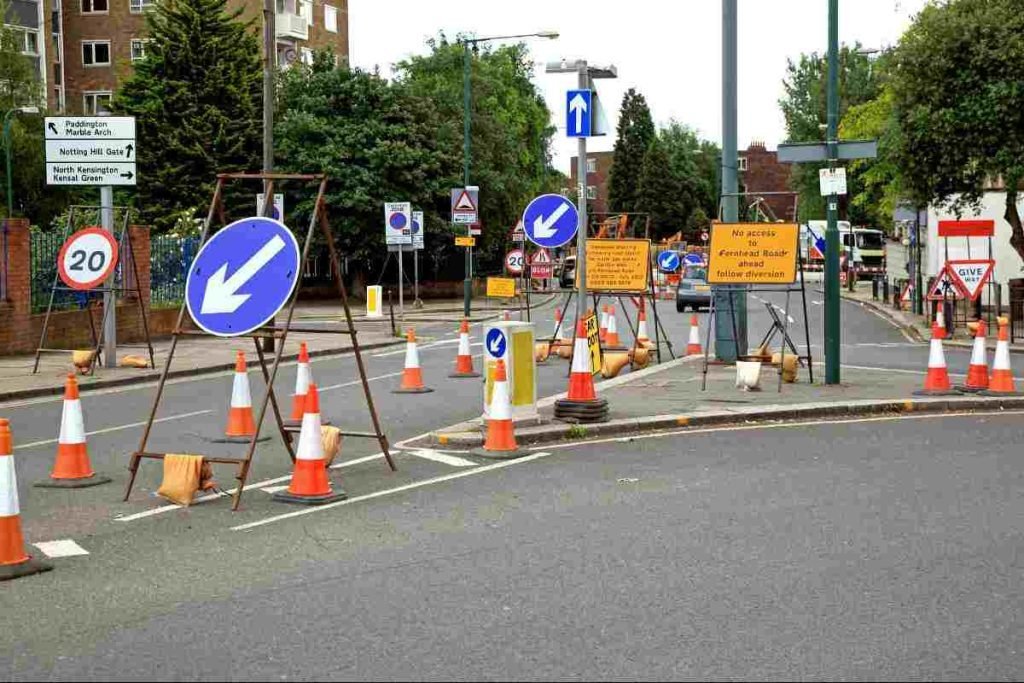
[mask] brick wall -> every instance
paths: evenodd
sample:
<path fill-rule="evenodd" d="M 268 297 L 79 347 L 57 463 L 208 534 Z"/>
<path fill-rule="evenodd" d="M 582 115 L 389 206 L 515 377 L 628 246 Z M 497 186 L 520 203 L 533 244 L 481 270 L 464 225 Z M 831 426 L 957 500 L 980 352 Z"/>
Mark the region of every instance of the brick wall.
<path fill-rule="evenodd" d="M 30 259 L 31 242 L 28 221 L 24 219 L 12 219 L 6 222 L 7 234 L 7 260 L 0 265 L 6 275 L 8 299 L 0 302 L 0 355 L 34 353 L 40 340 L 45 314 L 31 314 Z M 130 258 L 134 258 L 138 268 L 139 287 L 148 317 L 150 333 L 153 337 L 169 334 L 176 320 L 178 308 L 149 311 L 150 290 L 150 252 L 149 229 L 142 226 L 131 226 L 132 257 L 126 257 L 125 266 L 130 269 Z M 88 315 L 92 315 L 97 331 L 102 327 L 103 305 L 97 305 L 85 310 L 57 311 L 51 314 L 47 331 L 46 348 L 90 348 L 91 340 Z M 143 342 L 145 338 L 143 322 L 135 296 L 125 293 L 117 305 L 118 341 L 125 343 Z"/>
<path fill-rule="evenodd" d="M 744 191 L 749 193 L 768 192 L 786 192 L 791 190 L 789 183 L 791 165 L 779 163 L 776 151 L 768 151 L 763 142 L 753 142 L 741 156 L 746 158 L 746 170 L 741 171 L 740 178 Z M 779 220 L 794 220 L 793 211 L 794 196 L 764 196 L 765 201 Z M 752 202 L 754 197 L 746 197 L 744 201 Z"/>

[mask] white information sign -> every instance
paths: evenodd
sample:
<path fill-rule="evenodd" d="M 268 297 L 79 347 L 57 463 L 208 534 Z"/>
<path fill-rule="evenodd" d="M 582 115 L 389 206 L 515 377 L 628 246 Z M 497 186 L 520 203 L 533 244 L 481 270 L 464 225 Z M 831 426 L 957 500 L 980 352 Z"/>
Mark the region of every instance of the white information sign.
<path fill-rule="evenodd" d="M 386 245 L 406 245 L 412 243 L 411 206 L 410 202 L 393 202 L 384 204 Z"/>
<path fill-rule="evenodd" d="M 820 192 L 822 196 L 839 195 L 847 195 L 846 175 L 845 168 L 837 168 L 835 169 L 819 169 L 819 176 Z"/>
<path fill-rule="evenodd" d="M 47 178 L 47 185 L 94 185 L 103 186 L 136 184 L 136 156 L 135 117 L 102 116 L 98 117 L 46 117 L 44 125 Z"/>

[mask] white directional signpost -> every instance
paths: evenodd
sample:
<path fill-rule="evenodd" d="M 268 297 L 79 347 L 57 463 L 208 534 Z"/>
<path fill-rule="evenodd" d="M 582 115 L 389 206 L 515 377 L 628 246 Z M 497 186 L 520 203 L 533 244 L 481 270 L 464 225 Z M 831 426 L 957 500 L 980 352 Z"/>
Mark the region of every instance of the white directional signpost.
<path fill-rule="evenodd" d="M 412 211 L 412 247 L 414 255 L 414 305 L 418 308 L 423 307 L 419 297 L 418 282 L 418 252 L 424 248 L 424 232 L 425 226 L 424 219 L 424 215 L 422 211 Z"/>
<path fill-rule="evenodd" d="M 136 161 L 137 151 L 135 117 L 100 116 L 96 117 L 45 117 L 44 126 L 47 185 L 101 186 L 101 223 L 106 232 L 113 233 L 113 186 L 134 186 L 137 178 Z M 103 333 L 104 343 L 104 365 L 109 368 L 117 367 L 116 338 L 116 294 L 109 288 L 104 294 L 105 320 Z M 114 285 L 111 274 L 110 287 Z"/>
<path fill-rule="evenodd" d="M 392 202 L 384 204 L 386 241 L 389 251 L 397 251 L 399 268 L 398 279 L 399 309 L 400 314 L 404 316 L 404 283 L 403 260 L 402 253 L 403 245 L 412 245 L 412 211 L 410 202 Z"/>

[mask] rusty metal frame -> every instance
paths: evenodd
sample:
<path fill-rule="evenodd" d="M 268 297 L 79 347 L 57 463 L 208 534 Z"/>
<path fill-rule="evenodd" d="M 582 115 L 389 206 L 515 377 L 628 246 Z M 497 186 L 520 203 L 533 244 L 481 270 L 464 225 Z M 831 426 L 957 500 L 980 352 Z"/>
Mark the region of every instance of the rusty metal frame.
<path fill-rule="evenodd" d="M 382 430 L 370 389 L 340 267 L 338 255 L 327 218 L 324 195 L 328 177 L 323 174 L 248 173 L 219 173 L 200 242 L 202 246 L 209 240 L 214 217 L 219 218 L 222 227 L 227 224 L 223 203 L 225 184 L 229 181 L 259 181 L 264 183 L 264 196 L 272 199 L 275 181 L 291 180 L 318 184 L 317 195 L 303 245 L 300 263 L 305 263 L 315 230 L 319 225 L 330 252 L 332 265 L 338 275 L 338 288 L 348 327 L 339 333 L 349 334 L 374 432 L 342 432 L 347 436 L 377 439 L 390 470 L 396 471 L 397 467 L 390 453 L 387 437 Z M 273 387 L 281 362 L 285 342 L 290 331 L 301 329 L 292 326 L 295 306 L 302 287 L 300 280 L 289 302 L 284 327 L 261 328 L 248 334 L 254 341 L 261 370 L 267 388 L 256 418 L 256 431 L 250 440 L 244 458 L 206 457 L 210 463 L 236 465 L 238 484 L 233 495 L 232 511 L 238 510 L 268 406 L 272 407 L 279 433 L 292 461 L 296 459 L 290 440 L 296 428 L 284 422 Z M 147 445 L 160 403 L 178 341 L 183 336 L 210 336 L 205 332 L 183 328 L 187 307 L 183 301 L 173 333 L 169 352 L 159 381 L 155 398 L 138 449 L 131 455 L 129 479 L 123 500 L 129 499 L 142 458 L 162 460 L 166 454 L 147 451 Z M 272 365 L 269 371 L 260 340 L 268 337 L 278 340 Z M 271 216 L 273 201 L 264 201 L 264 215 Z"/>

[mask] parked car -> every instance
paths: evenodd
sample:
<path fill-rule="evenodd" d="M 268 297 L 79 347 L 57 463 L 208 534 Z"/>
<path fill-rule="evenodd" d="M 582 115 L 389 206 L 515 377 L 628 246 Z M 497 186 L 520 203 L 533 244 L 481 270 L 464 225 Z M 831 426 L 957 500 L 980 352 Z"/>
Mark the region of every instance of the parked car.
<path fill-rule="evenodd" d="M 681 274 L 681 280 L 677 288 L 676 297 L 676 308 L 678 312 L 684 312 L 688 306 L 696 311 L 703 307 L 709 308 L 711 303 L 711 288 L 707 281 L 707 268 L 703 265 L 685 265 Z"/>
<path fill-rule="evenodd" d="M 561 264 L 559 274 L 558 272 L 559 286 L 563 289 L 570 289 L 575 287 L 575 261 L 576 257 L 571 255 L 565 257 Z"/>

